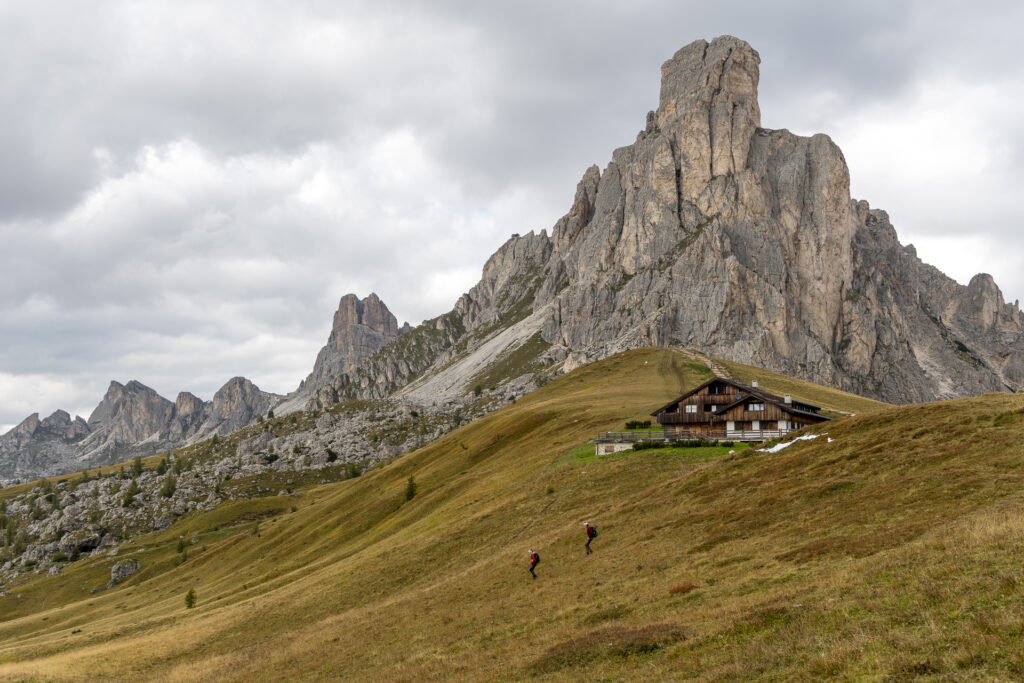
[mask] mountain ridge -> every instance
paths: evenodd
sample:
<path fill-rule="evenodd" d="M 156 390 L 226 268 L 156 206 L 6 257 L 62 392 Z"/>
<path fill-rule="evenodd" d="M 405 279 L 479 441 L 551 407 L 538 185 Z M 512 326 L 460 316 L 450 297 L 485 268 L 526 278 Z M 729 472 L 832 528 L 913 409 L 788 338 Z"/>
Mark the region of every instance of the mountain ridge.
<path fill-rule="evenodd" d="M 539 331 L 560 372 L 620 350 L 644 346 L 680 346 L 808 379 L 890 402 L 905 403 L 1016 389 L 1024 385 L 1024 317 L 1018 305 L 1006 303 L 990 275 L 978 274 L 964 287 L 918 259 L 914 247 L 901 245 L 886 213 L 849 196 L 849 170 L 839 147 L 824 133 L 806 137 L 761 127 L 756 94 L 760 57 L 745 41 L 725 36 L 685 46 L 663 65 L 660 102 L 632 144 L 616 149 L 603 172 L 595 165 L 584 171 L 569 211 L 548 230 L 513 236 L 487 260 L 479 282 L 458 300 L 452 310 L 378 350 L 362 366 L 334 380 L 332 390 L 344 397 L 380 397 L 398 391 L 420 376 L 441 372 L 521 320 L 537 317 L 522 333 L 528 337 Z M 518 337 L 507 341 L 511 351 L 526 341 Z M 462 392 L 470 389 L 470 377 L 460 377 Z"/>
<path fill-rule="evenodd" d="M 394 398 L 417 405 L 455 410 L 473 394 L 489 389 L 511 401 L 563 372 L 619 351 L 650 345 L 689 348 L 890 402 L 907 403 L 1024 387 L 1024 317 L 1018 305 L 1006 303 L 991 276 L 979 273 L 964 287 L 919 259 L 913 247 L 901 245 L 887 213 L 849 195 L 849 171 L 840 148 L 824 133 L 806 137 L 761 127 L 757 95 L 760 55 L 743 40 L 723 36 L 683 47 L 663 64 L 659 103 L 632 144 L 615 149 L 603 171 L 595 164 L 584 171 L 569 209 L 549 230 L 512 235 L 483 265 L 480 281 L 456 301 L 452 310 L 414 327 L 401 326 L 376 294 L 342 296 L 327 340 L 308 375 L 290 395 L 269 400 L 237 387 L 229 409 L 223 423 L 240 426 L 271 407 L 286 413 L 329 405 L 341 400 Z M 84 434 L 83 443 L 113 452 L 118 444 L 174 443 L 219 431 L 197 398 L 185 392 L 172 404 L 138 396 L 139 423 L 161 422 L 160 436 L 128 419 L 115 428 L 116 435 Z M 41 433 L 52 446 L 37 474 L 53 473 L 51 460 L 74 461 L 72 445 L 82 428 L 57 419 Z M 28 463 L 26 426 L 0 438 L 0 477 L 4 460 Z"/>

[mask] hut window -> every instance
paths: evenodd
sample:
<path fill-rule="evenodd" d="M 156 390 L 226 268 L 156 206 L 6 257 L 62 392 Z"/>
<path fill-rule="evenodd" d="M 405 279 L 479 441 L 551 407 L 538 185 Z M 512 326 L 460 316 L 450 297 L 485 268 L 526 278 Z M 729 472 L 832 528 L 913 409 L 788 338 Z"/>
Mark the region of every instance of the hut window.
<path fill-rule="evenodd" d="M 687 404 L 685 408 L 686 413 L 697 413 L 697 405 L 691 404 Z"/>
<path fill-rule="evenodd" d="M 749 403 L 746 410 L 753 412 L 760 412 L 764 411 L 764 403 Z"/>

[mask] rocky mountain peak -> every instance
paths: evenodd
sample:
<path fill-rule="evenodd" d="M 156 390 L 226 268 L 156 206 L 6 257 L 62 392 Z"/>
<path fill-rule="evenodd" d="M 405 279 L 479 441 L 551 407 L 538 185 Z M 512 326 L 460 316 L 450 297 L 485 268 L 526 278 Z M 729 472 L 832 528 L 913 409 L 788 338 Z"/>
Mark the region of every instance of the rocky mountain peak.
<path fill-rule="evenodd" d="M 133 379 L 125 385 L 112 381 L 103 399 L 88 418 L 89 429 L 94 432 L 102 426 L 104 434 L 104 440 L 125 443 L 132 443 L 144 440 L 159 432 L 171 417 L 175 405 L 161 396 L 154 390 Z"/>
<path fill-rule="evenodd" d="M 312 372 L 300 387 L 300 392 L 314 390 L 325 383 L 329 378 L 341 375 L 355 368 L 375 351 L 408 329 L 408 324 L 399 329 L 397 320 L 380 298 L 374 293 L 361 300 L 354 294 L 350 293 L 341 297 L 338 308 L 333 317 L 332 329 L 326 345 L 319 353 Z"/>
<path fill-rule="evenodd" d="M 729 36 L 721 36 L 710 42 L 698 40 L 681 49 L 663 65 L 659 106 L 655 116 L 658 128 L 666 135 L 676 150 L 680 161 L 682 198 L 692 200 L 705 188 L 713 177 L 741 171 L 745 168 L 754 130 L 760 126 L 760 113 L 757 97 L 760 56 L 746 41 Z"/>
<path fill-rule="evenodd" d="M 659 104 L 632 144 L 615 149 L 603 171 L 593 165 L 584 172 L 569 210 L 550 230 L 513 236 L 485 263 L 480 281 L 456 303 L 453 311 L 410 333 L 417 338 L 376 355 L 333 386 L 343 396 L 384 396 L 406 382 L 465 390 L 465 378 L 424 382 L 432 374 L 479 376 L 481 367 L 532 339 L 539 358 L 564 358 L 564 369 L 628 348 L 651 345 L 681 346 L 893 402 L 907 402 L 975 394 L 1024 385 L 1024 320 L 1017 306 L 1006 304 L 991 278 L 982 274 L 965 288 L 917 258 L 915 249 L 902 247 L 886 213 L 850 197 L 850 172 L 840 148 L 826 135 L 801 136 L 760 127 L 758 92 L 760 55 L 743 40 L 726 36 L 688 44 L 663 64 Z"/>
<path fill-rule="evenodd" d="M 376 333 L 393 339 L 398 333 L 397 319 L 374 292 L 361 301 L 356 295 L 351 293 L 343 296 L 339 302 L 339 307 L 334 315 L 332 329 L 329 342 L 334 344 L 336 348 L 341 349 L 344 345 L 343 337 L 345 332 L 354 326 L 361 325 Z"/>
<path fill-rule="evenodd" d="M 227 382 L 214 394 L 206 420 L 198 432 L 198 438 L 205 438 L 211 434 L 227 434 L 248 424 L 268 411 L 282 397 L 262 391 L 253 383 L 244 377 L 234 377 Z"/>

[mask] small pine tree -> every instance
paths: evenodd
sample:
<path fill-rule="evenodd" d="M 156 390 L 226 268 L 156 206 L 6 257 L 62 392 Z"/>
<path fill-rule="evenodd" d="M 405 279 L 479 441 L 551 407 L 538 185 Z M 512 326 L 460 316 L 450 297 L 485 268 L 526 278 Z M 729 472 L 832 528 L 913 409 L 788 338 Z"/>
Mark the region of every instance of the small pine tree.
<path fill-rule="evenodd" d="M 271 410 L 268 410 L 267 417 L 268 419 L 272 419 L 274 418 L 274 414 L 273 409 L 269 409 Z"/>
<path fill-rule="evenodd" d="M 413 476 L 410 476 L 407 481 L 407 484 L 405 492 L 405 496 L 407 501 L 412 499 L 416 495 L 417 487 Z"/>
<path fill-rule="evenodd" d="M 168 467 L 166 457 L 159 462 L 156 471 L 157 475 L 163 476 L 167 471 Z"/>
<path fill-rule="evenodd" d="M 128 507 L 133 501 L 135 496 L 139 490 L 136 482 L 133 478 L 129 483 L 129 484 L 122 499 L 122 507 Z"/>
<path fill-rule="evenodd" d="M 132 462 L 132 471 L 133 477 L 139 476 L 143 470 L 143 464 L 140 456 L 136 456 Z"/>
<path fill-rule="evenodd" d="M 326 462 L 333 462 L 338 459 L 338 455 L 332 448 L 326 447 Z"/>
<path fill-rule="evenodd" d="M 194 589 L 190 588 L 185 597 L 185 604 L 187 609 L 191 609 L 195 607 L 196 603 L 196 594 Z"/>
<path fill-rule="evenodd" d="M 165 498 L 171 498 L 176 490 L 176 478 L 173 473 L 168 474 L 160 491 L 160 495 Z"/>

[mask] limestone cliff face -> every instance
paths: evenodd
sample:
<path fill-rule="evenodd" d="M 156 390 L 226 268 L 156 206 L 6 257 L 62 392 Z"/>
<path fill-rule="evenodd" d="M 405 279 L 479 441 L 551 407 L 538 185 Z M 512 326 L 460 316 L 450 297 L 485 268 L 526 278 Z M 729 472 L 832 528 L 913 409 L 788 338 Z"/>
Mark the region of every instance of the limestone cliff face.
<path fill-rule="evenodd" d="M 154 390 L 134 380 L 125 385 L 112 381 L 103 399 L 90 416 L 88 420 L 90 434 L 89 443 L 132 443 L 144 441 L 158 434 L 163 426 L 170 420 L 174 410 L 174 404 L 162 397 Z"/>
<path fill-rule="evenodd" d="M 918 259 L 912 247 L 901 246 L 886 214 L 849 197 L 849 171 L 841 151 L 825 134 L 806 137 L 761 128 L 757 92 L 760 58 L 745 41 L 726 36 L 685 46 L 663 65 L 660 102 L 633 144 L 616 150 L 602 173 L 595 165 L 584 172 L 569 212 L 547 232 L 512 237 L 485 265 L 480 282 L 457 302 L 453 310 L 375 353 L 365 364 L 334 382 L 344 395 L 382 396 L 420 375 L 444 370 L 453 358 L 526 316 L 537 317 L 544 341 L 567 352 L 571 364 L 641 345 L 680 345 L 897 403 L 967 395 L 1024 386 L 1024 317 L 1016 305 L 1008 305 L 989 275 L 979 275 L 965 288 Z"/>
<path fill-rule="evenodd" d="M 207 419 L 195 435 L 201 437 L 191 439 L 194 441 L 206 438 L 213 434 L 228 434 L 255 421 L 258 416 L 266 414 L 281 397 L 264 392 L 245 377 L 234 377 L 215 393 L 209 408 Z"/>
<path fill-rule="evenodd" d="M 395 317 L 374 292 L 361 301 L 354 293 L 342 297 L 333 319 L 332 329 L 326 346 L 321 349 L 315 362 L 313 370 L 299 390 L 311 392 L 327 383 L 330 379 L 352 371 L 378 349 L 399 336 L 408 326 L 400 330 Z"/>

